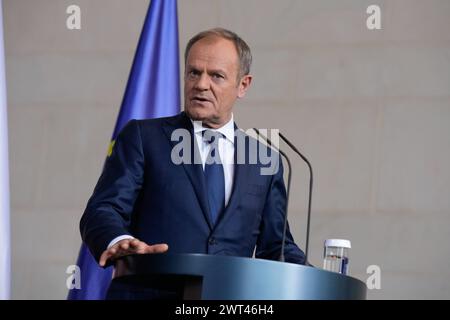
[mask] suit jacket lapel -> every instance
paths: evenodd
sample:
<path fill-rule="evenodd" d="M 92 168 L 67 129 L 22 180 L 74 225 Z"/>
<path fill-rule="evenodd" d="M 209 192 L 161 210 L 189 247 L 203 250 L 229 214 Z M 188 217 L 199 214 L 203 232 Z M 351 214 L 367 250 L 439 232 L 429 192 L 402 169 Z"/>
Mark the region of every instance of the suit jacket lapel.
<path fill-rule="evenodd" d="M 205 218 L 212 231 L 213 227 L 210 217 L 209 207 L 207 197 L 203 171 L 202 163 L 195 163 L 193 159 L 201 159 L 200 156 L 192 124 L 188 117 L 182 112 L 179 117 L 173 118 L 173 121 L 166 121 L 167 125 L 162 127 L 173 148 L 179 142 L 171 140 L 172 132 L 176 129 L 182 128 L 188 130 L 190 134 L 191 152 L 191 164 L 183 163 L 182 165 L 191 182 L 203 212 Z"/>

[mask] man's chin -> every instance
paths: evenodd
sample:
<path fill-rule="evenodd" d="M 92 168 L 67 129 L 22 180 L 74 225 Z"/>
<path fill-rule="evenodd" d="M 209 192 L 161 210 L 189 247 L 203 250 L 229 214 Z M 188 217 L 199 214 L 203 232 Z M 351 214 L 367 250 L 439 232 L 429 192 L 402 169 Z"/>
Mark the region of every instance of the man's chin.
<path fill-rule="evenodd" d="M 211 111 L 209 110 L 205 110 L 204 108 L 192 107 L 188 107 L 190 108 L 185 108 L 185 112 L 190 119 L 194 121 L 201 121 L 204 126 L 213 128 L 220 127 L 221 123 L 220 118 L 216 116 L 212 113 L 206 111 Z"/>
<path fill-rule="evenodd" d="M 207 113 L 203 112 L 201 111 L 203 110 L 196 110 L 197 108 L 188 108 L 190 109 L 185 109 L 186 114 L 190 117 L 189 118 L 193 120 L 194 121 L 203 121 L 209 118 Z M 191 109 L 195 109 L 193 110 Z"/>

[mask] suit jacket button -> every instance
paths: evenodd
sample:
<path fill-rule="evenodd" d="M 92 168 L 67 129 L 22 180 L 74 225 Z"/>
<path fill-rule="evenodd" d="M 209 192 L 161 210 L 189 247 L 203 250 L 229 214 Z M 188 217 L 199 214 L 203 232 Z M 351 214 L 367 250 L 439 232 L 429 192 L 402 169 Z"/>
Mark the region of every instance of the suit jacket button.
<path fill-rule="evenodd" d="M 218 243 L 217 242 L 216 239 L 212 237 L 213 238 L 210 238 L 208 242 L 210 245 L 214 245 Z"/>

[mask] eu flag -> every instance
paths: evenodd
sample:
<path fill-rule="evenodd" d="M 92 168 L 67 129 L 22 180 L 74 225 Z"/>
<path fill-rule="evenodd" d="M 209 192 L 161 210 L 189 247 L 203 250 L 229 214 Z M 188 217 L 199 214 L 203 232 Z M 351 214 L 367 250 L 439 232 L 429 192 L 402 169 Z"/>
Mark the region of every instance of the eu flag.
<path fill-rule="evenodd" d="M 149 7 L 139 41 L 120 110 L 114 130 L 108 154 L 111 152 L 115 138 L 128 121 L 135 119 L 141 119 L 154 118 L 175 115 L 180 111 L 179 62 L 177 7 L 176 0 L 152 0 Z M 83 243 L 76 263 L 79 268 L 81 283 L 81 289 L 74 288 L 69 290 L 68 299 L 73 300 L 86 300 L 105 299 L 106 292 L 112 277 L 112 267 L 104 269 L 99 266 Z"/>

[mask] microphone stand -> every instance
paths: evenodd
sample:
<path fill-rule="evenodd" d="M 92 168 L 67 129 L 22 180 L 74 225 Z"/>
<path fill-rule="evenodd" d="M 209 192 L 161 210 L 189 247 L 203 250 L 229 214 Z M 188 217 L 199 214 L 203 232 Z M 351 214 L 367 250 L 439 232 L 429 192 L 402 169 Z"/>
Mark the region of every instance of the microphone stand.
<path fill-rule="evenodd" d="M 309 196 L 308 203 L 307 224 L 306 240 L 305 253 L 305 263 L 308 263 L 309 241 L 310 226 L 311 206 L 312 197 L 313 181 L 313 172 L 312 167 L 309 161 L 281 132 L 279 134 L 283 141 L 285 141 L 294 152 L 296 153 L 305 161 L 308 166 L 310 174 L 309 185 Z"/>
<path fill-rule="evenodd" d="M 281 251 L 279 259 L 279 261 L 284 262 L 285 262 L 284 250 L 285 246 L 285 240 L 287 228 L 288 204 L 289 206 L 289 197 L 291 185 L 291 175 L 292 169 L 290 160 L 284 152 L 278 148 L 277 149 L 274 145 L 275 150 L 279 152 L 286 160 L 288 167 L 288 179 L 286 197 L 285 219 L 284 220 L 283 234 Z M 266 141 L 270 148 L 273 145 L 270 139 L 261 134 L 258 129 L 254 128 L 253 129 L 256 133 Z"/>

